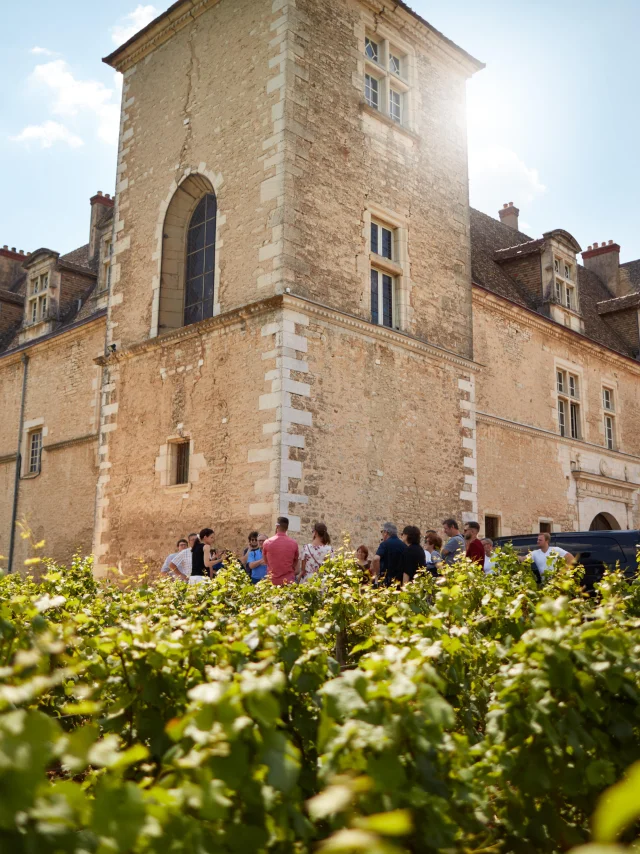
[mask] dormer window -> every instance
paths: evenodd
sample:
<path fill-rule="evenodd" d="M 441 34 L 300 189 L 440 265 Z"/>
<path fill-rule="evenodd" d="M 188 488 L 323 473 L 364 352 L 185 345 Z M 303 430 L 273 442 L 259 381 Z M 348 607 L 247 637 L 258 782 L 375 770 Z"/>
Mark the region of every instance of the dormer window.
<path fill-rule="evenodd" d="M 555 302 L 574 312 L 578 310 L 576 289 L 573 280 L 573 269 L 572 265 L 562 259 L 556 257 L 554 260 L 555 284 Z"/>
<path fill-rule="evenodd" d="M 48 302 L 49 274 L 44 273 L 32 278 L 30 282 L 27 310 L 27 315 L 29 322 L 33 324 L 46 319 L 47 314 Z"/>

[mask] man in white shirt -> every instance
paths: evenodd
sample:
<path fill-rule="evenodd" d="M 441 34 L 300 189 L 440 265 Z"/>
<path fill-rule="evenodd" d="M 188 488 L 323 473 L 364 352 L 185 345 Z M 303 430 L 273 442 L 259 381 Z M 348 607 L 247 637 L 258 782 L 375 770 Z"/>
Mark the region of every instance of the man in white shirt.
<path fill-rule="evenodd" d="M 538 548 L 530 552 L 534 565 L 537 569 L 542 580 L 548 567 L 548 559 L 554 560 L 554 556 L 563 557 L 567 564 L 571 564 L 575 557 L 569 552 L 558 546 L 550 547 L 550 534 L 546 532 L 542 532 L 538 535 L 537 542 Z"/>
<path fill-rule="evenodd" d="M 492 574 L 495 563 L 495 556 L 493 552 L 493 541 L 489 538 L 483 538 L 482 543 L 484 548 L 485 554 L 484 564 L 483 569 L 485 574 Z"/>
<path fill-rule="evenodd" d="M 182 551 L 188 547 L 188 542 L 186 538 L 182 538 L 177 541 L 176 546 L 176 552 L 170 554 L 166 559 L 161 569 L 161 573 L 165 574 L 169 573 L 169 569 L 170 565 L 174 558 Z"/>
<path fill-rule="evenodd" d="M 197 534 L 191 533 L 188 538 L 188 547 L 183 549 L 173 556 L 169 563 L 168 571 L 175 579 L 180 580 L 187 581 L 191 575 L 192 567 L 192 549 L 194 542 L 198 539 Z"/>

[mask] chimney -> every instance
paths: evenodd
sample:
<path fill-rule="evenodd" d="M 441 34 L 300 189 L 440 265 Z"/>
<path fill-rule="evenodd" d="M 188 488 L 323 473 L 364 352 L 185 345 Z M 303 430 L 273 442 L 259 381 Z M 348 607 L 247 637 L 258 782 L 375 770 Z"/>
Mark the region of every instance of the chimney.
<path fill-rule="evenodd" d="M 629 283 L 620 276 L 619 268 L 620 264 L 620 246 L 611 240 L 600 244 L 596 241 L 593 245 L 589 245 L 587 250 L 582 253 L 583 262 L 586 269 L 596 274 L 603 282 L 614 297 L 619 297 L 630 293 Z"/>
<path fill-rule="evenodd" d="M 518 224 L 519 210 L 515 207 L 513 202 L 509 202 L 504 204 L 502 209 L 499 210 L 499 217 L 502 223 L 518 232 Z"/>
<path fill-rule="evenodd" d="M 102 191 L 98 191 L 90 200 L 91 209 L 90 224 L 89 257 L 90 262 L 96 257 L 99 251 L 97 228 L 97 224 L 105 210 L 114 207 L 114 200 L 109 194 L 103 195 Z"/>

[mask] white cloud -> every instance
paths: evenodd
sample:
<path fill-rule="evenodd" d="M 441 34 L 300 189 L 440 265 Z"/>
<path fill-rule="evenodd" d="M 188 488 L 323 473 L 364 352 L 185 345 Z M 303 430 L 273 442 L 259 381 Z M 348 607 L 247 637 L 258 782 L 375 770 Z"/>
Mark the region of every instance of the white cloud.
<path fill-rule="evenodd" d="M 119 104 L 117 103 L 116 90 L 109 88 L 99 81 L 78 79 L 74 76 L 65 60 L 60 59 L 36 66 L 31 76 L 32 81 L 41 87 L 48 88 L 54 97 L 49 108 L 54 115 L 65 116 L 91 115 L 97 119 L 97 136 L 104 141 L 113 144 L 117 143 L 119 124 Z"/>
<path fill-rule="evenodd" d="M 518 151 L 521 134 L 522 116 L 509 88 L 504 86 L 503 81 L 488 76 L 484 79 L 472 80 L 468 90 L 467 111 L 469 147 L 469 171 L 471 203 L 494 217 L 505 202 L 512 201 L 518 208 L 531 203 L 546 192 L 546 188 L 537 168 L 526 162 Z"/>
<path fill-rule="evenodd" d="M 35 55 L 52 56 L 56 56 L 57 54 L 56 52 L 42 47 L 36 46 L 30 49 L 30 53 Z"/>
<path fill-rule="evenodd" d="M 513 201 L 517 206 L 525 203 L 529 203 L 547 191 L 541 180 L 537 168 L 528 166 L 512 149 L 495 144 L 477 148 L 469 148 L 469 168 L 470 190 L 473 204 L 484 207 L 488 204 L 498 209 L 504 202 Z"/>
<path fill-rule="evenodd" d="M 147 5 L 139 5 L 130 13 L 122 18 L 120 22 L 111 28 L 111 33 L 112 41 L 118 46 L 124 43 L 149 23 L 159 14 L 159 10 L 151 4 Z"/>
<path fill-rule="evenodd" d="M 78 148 L 84 144 L 82 139 L 60 123 L 52 121 L 47 121 L 40 125 L 32 125 L 25 127 L 17 136 L 10 138 L 16 142 L 39 142 L 42 148 L 51 148 L 55 142 L 64 142 L 72 148 Z"/>

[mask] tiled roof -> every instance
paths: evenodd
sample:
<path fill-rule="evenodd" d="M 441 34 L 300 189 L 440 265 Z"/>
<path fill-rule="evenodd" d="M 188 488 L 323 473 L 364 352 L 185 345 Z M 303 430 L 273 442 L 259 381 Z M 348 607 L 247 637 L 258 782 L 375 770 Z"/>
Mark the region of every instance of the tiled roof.
<path fill-rule="evenodd" d="M 113 218 L 114 212 L 114 206 L 106 207 L 105 205 L 102 215 L 98 219 L 96 224 L 98 228 L 102 228 L 106 226 Z"/>
<path fill-rule="evenodd" d="M 470 211 L 471 223 L 471 247 L 472 279 L 476 283 L 527 308 L 534 308 L 530 296 L 494 259 L 495 253 L 501 249 L 507 249 L 515 245 L 531 242 L 531 238 L 504 225 L 499 221 L 471 207 Z"/>
<path fill-rule="evenodd" d="M 633 292 L 623 296 L 608 299 L 598 303 L 597 307 L 599 314 L 606 314 L 635 307 L 640 306 L 640 292 Z"/>
<path fill-rule="evenodd" d="M 598 303 L 611 298 L 611 293 L 598 276 L 578 264 L 578 285 L 580 310 L 584 320 L 586 336 L 605 346 L 629 356 L 634 355 L 616 331 L 615 320 L 607 321 L 598 313 Z"/>
<path fill-rule="evenodd" d="M 530 254 L 540 251 L 544 245 L 544 238 L 538 238 L 519 244 L 507 248 L 503 248 L 496 250 L 494 258 L 498 263 Z"/>
<path fill-rule="evenodd" d="M 633 291 L 640 291 L 640 258 L 632 261 L 621 264 L 620 267 L 628 274 L 631 287 Z"/>
<path fill-rule="evenodd" d="M 53 332 L 44 337 L 48 338 L 55 334 L 58 334 L 77 323 L 101 314 L 104 310 L 96 310 L 95 301 L 91 299 L 96 286 L 96 274 L 89 262 L 89 243 L 57 258 L 57 263 L 62 266 L 92 277 L 93 281 L 89 280 L 87 288 L 80 301 L 74 301 L 66 312 L 58 321 Z M 20 348 L 19 341 L 19 334 L 23 321 L 18 321 L 12 329 L 8 330 L 0 340 L 0 356 Z M 18 297 L 23 304 L 23 296 L 14 292 L 8 292 L 14 299 Z M 35 343 L 43 339 L 37 338 L 28 343 Z"/>
<path fill-rule="evenodd" d="M 89 244 L 87 244 L 59 257 L 59 262 L 71 264 L 76 267 L 86 268 L 87 272 L 92 272 L 89 262 Z"/>
<path fill-rule="evenodd" d="M 534 303 L 531 297 L 495 258 L 519 257 L 517 250 L 540 243 L 523 233 L 514 230 L 493 217 L 471 208 L 471 231 L 472 277 L 474 283 L 510 300 L 532 310 L 539 310 L 539 306 Z M 634 355 L 615 331 L 615 320 L 605 320 L 598 311 L 598 304 L 611 299 L 611 294 L 598 276 L 578 264 L 578 283 L 580 307 L 585 327 L 585 336 L 609 348 L 630 356 Z M 640 262 L 631 262 L 631 264 L 639 263 L 638 275 L 640 276 Z"/>
<path fill-rule="evenodd" d="M 0 302 L 6 302 L 22 306 L 24 301 L 22 296 L 12 291 L 5 289 L 0 289 Z"/>

